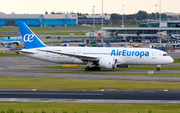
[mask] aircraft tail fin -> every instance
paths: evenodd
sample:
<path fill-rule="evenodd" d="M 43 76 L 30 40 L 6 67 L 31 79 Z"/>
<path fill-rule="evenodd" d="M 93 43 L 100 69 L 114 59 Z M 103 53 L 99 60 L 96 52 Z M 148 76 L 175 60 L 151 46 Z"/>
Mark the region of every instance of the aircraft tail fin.
<path fill-rule="evenodd" d="M 27 25 L 23 22 L 18 21 L 17 24 L 19 28 L 23 41 L 25 45 L 26 49 L 38 48 L 42 47 L 46 47 L 46 45 L 33 33 Z"/>

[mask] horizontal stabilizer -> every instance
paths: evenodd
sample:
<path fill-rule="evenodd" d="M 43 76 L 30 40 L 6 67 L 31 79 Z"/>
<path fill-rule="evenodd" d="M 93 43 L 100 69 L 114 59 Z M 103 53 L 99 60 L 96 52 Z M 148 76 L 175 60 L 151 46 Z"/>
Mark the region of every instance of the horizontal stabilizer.
<path fill-rule="evenodd" d="M 21 52 L 22 53 L 32 54 L 36 54 L 37 53 L 33 51 L 29 51 L 24 49 L 25 50 L 17 50 L 14 52 L 19 53 Z"/>

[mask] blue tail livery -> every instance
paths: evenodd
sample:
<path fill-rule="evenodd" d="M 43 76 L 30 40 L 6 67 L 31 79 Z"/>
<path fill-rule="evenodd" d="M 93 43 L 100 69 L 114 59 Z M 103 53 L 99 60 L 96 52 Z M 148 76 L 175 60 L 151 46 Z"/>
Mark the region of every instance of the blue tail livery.
<path fill-rule="evenodd" d="M 19 28 L 21 35 L 23 39 L 24 44 L 25 44 L 26 49 L 38 48 L 43 47 L 47 47 L 41 42 L 43 41 L 39 40 L 39 38 L 31 31 L 27 25 L 23 22 L 18 21 L 17 24 Z"/>

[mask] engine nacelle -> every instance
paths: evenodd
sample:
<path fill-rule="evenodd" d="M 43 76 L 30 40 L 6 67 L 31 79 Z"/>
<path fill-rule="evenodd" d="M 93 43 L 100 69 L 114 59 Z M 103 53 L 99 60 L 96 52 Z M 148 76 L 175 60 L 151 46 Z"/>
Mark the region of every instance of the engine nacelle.
<path fill-rule="evenodd" d="M 102 58 L 104 59 L 100 59 L 99 62 L 99 67 L 102 68 L 111 69 L 115 69 L 117 64 L 115 63 L 117 63 L 117 59 L 113 58 Z"/>

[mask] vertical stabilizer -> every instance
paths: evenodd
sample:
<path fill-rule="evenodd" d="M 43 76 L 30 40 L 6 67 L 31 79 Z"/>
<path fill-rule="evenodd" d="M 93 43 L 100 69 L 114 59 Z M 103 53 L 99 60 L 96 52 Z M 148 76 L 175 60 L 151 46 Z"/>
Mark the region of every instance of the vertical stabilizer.
<path fill-rule="evenodd" d="M 38 48 L 42 47 L 46 47 L 43 43 L 30 29 L 24 22 L 19 22 L 21 21 L 17 22 L 17 24 L 19 28 L 23 41 L 25 45 L 26 49 Z"/>

